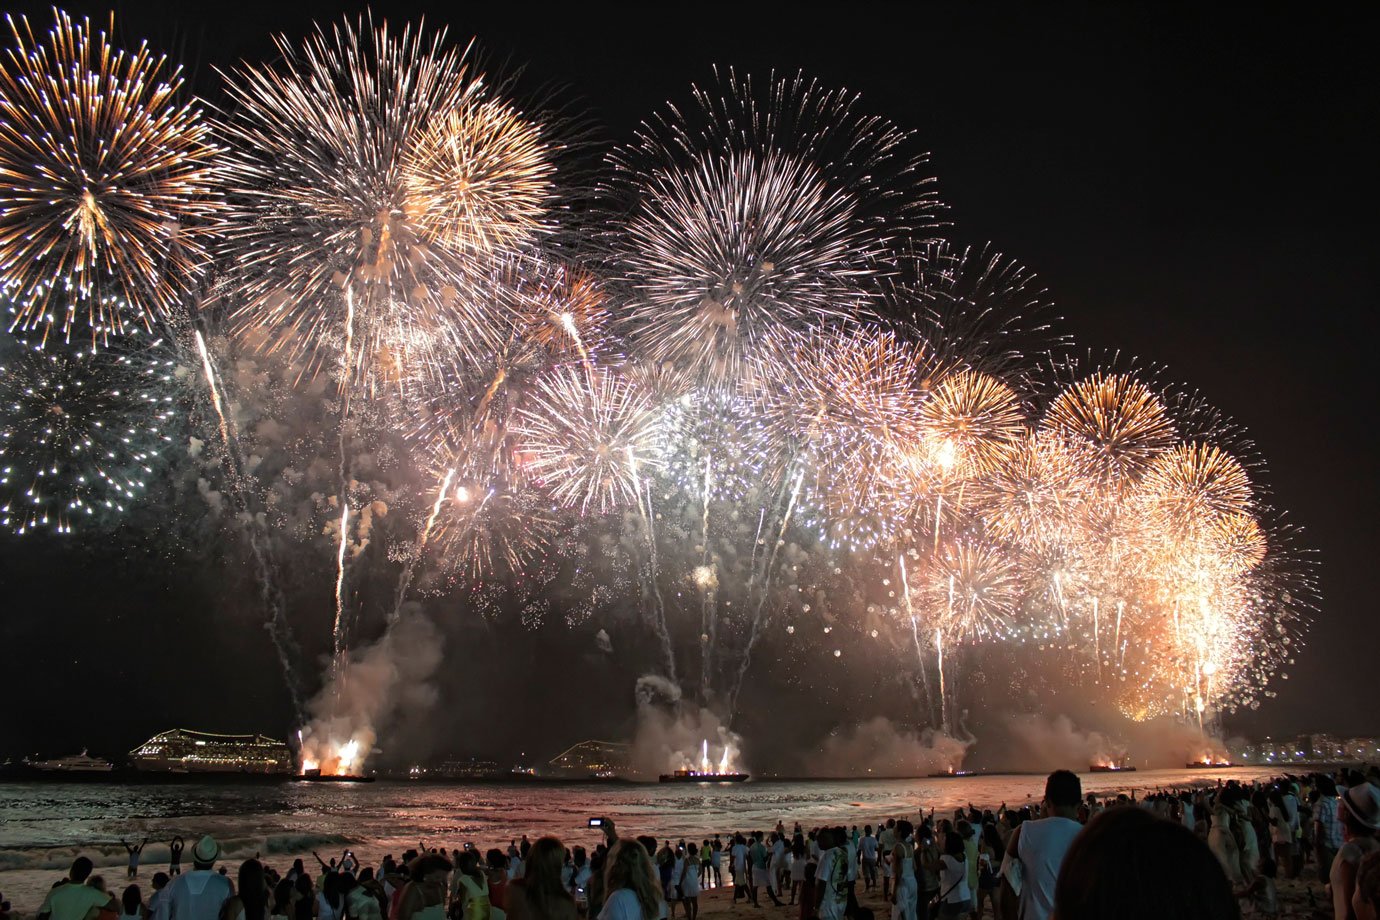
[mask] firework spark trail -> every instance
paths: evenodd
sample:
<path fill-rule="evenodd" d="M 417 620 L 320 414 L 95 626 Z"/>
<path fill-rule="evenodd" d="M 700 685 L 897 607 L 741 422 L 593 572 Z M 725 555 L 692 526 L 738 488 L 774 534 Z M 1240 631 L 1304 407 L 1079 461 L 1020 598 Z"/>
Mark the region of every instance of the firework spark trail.
<path fill-rule="evenodd" d="M 755 583 L 760 583 L 759 593 L 751 621 L 751 627 L 740 665 L 730 692 L 726 724 L 730 726 L 736 713 L 736 706 L 741 687 L 750 663 L 753 649 L 759 637 L 763 611 L 770 592 L 777 553 L 783 542 L 799 497 L 805 473 L 803 467 L 797 475 L 782 517 L 778 535 L 765 562 L 761 578 L 756 578 L 754 572 L 750 576 L 749 591 Z"/>
<path fill-rule="evenodd" d="M 195 329 L 194 334 L 196 346 L 199 353 L 211 398 L 213 407 L 216 413 L 222 439 L 228 447 L 230 438 L 225 416 L 222 407 L 222 403 L 210 357 L 208 352 L 200 329 Z"/>
<path fill-rule="evenodd" d="M 713 638 L 716 631 L 716 588 L 717 574 L 704 577 L 707 583 L 702 588 L 703 595 L 701 617 L 701 702 L 706 705 L 710 696 L 712 668 Z M 703 478 L 701 536 L 703 547 L 701 555 L 701 571 L 709 571 L 712 556 L 709 538 L 709 524 L 712 457 L 706 454 Z"/>
<path fill-rule="evenodd" d="M 904 553 L 898 555 L 898 564 L 906 609 L 911 628 L 921 683 L 925 698 L 925 704 L 932 722 L 934 717 L 933 704 L 927 674 L 926 658 L 919 635 L 918 617 L 914 611 Z"/>
<path fill-rule="evenodd" d="M 949 734 L 949 712 L 944 659 L 944 645 L 943 632 L 939 627 L 934 630 L 934 641 L 937 654 L 937 660 L 939 691 L 939 700 L 941 715 L 941 729 L 945 734 Z"/>
<path fill-rule="evenodd" d="M 418 536 L 414 545 L 413 552 L 399 580 L 393 607 L 388 619 L 388 625 L 395 623 L 401 615 L 402 606 L 414 576 L 415 569 L 425 552 L 432 529 L 445 501 L 456 471 L 454 467 L 448 469 L 438 489 L 436 498 L 425 524 Z"/>
<path fill-rule="evenodd" d="M 223 411 L 222 385 L 213 360 L 200 329 L 194 329 L 194 339 L 225 448 L 232 494 L 246 529 L 260 587 L 260 596 L 267 618 L 268 629 L 293 705 L 296 724 L 302 724 L 305 719 L 302 690 L 294 661 L 298 647 L 286 611 L 286 601 L 280 589 L 273 547 L 262 518 L 250 512 L 241 450 L 238 438 Z"/>
<path fill-rule="evenodd" d="M 344 636 L 342 626 L 345 614 L 345 597 L 344 592 L 346 573 L 346 553 L 348 542 L 348 528 L 350 513 L 349 504 L 342 501 L 342 512 L 340 522 L 340 536 L 337 554 L 337 575 L 335 585 L 335 594 L 336 612 L 332 634 L 334 638 L 334 653 L 337 660 L 344 654 Z"/>
<path fill-rule="evenodd" d="M 648 547 L 648 567 L 643 586 L 644 607 L 661 643 L 667 667 L 667 676 L 673 684 L 677 683 L 677 671 L 673 644 L 666 619 L 664 602 L 659 583 L 659 567 L 654 520 L 655 514 L 652 502 L 651 483 L 646 483 L 645 502 L 638 470 L 638 460 L 634 449 L 630 444 L 626 450 L 631 479 L 637 494 L 637 506 L 645 521 Z"/>

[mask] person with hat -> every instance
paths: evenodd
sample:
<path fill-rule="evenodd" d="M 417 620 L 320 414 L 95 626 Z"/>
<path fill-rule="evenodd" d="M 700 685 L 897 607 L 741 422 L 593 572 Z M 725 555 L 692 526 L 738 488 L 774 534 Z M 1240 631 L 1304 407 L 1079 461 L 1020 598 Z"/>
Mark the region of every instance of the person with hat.
<path fill-rule="evenodd" d="M 1342 823 L 1345 842 L 1334 859 L 1330 875 L 1330 882 L 1335 920 L 1354 920 L 1353 897 L 1355 893 L 1358 867 L 1365 857 L 1380 850 L 1380 840 L 1376 837 L 1380 829 L 1380 789 L 1369 782 L 1362 782 L 1348 788 L 1339 798 L 1338 815 Z"/>
<path fill-rule="evenodd" d="M 194 869 L 190 872 L 179 875 L 169 883 L 153 920 L 218 920 L 222 906 L 233 894 L 233 886 L 227 877 L 215 871 L 214 866 L 220 855 L 220 845 L 211 835 L 202 837 L 192 850 Z"/>

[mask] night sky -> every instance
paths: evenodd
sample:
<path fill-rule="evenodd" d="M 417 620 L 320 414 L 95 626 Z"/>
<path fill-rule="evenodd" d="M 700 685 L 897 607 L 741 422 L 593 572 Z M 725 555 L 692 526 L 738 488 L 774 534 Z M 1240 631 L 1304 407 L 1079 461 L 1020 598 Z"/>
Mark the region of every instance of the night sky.
<path fill-rule="evenodd" d="M 696 3 L 604 9 L 594 4 L 439 4 L 376 3 L 375 16 L 450 25 L 454 40 L 477 34 L 490 59 L 526 64 L 522 90 L 555 90 L 604 142 L 620 142 L 665 100 L 687 101 L 691 81 L 708 81 L 715 63 L 755 74 L 795 70 L 862 93 L 863 108 L 920 133 L 958 242 L 993 245 L 1038 273 L 1079 349 L 1116 349 L 1160 366 L 1245 427 L 1268 465 L 1263 482 L 1318 561 L 1323 602 L 1301 655 L 1273 701 L 1228 723 L 1232 732 L 1380 734 L 1370 686 L 1380 643 L 1374 608 L 1376 327 L 1375 60 L 1357 25 L 1312 8 L 1277 17 L 1147 7 L 1003 10 L 988 4 L 947 7 L 836 5 L 828 16 L 802 12 L 794 5 Z M 0 537 L 0 674 L 12 692 L 0 715 L 0 748 L 10 753 L 80 748 L 117 753 L 168 726 L 285 733 L 286 700 L 252 602 L 255 588 L 234 551 L 160 549 L 157 539 L 131 540 L 135 547 Z M 448 728 L 475 748 L 536 752 L 543 760 L 580 735 L 616 731 L 631 705 L 629 677 L 562 637 L 452 633 L 446 668 L 466 692 L 443 703 Z M 310 25 L 363 7 L 311 2 L 115 4 L 118 39 L 145 39 L 185 61 L 198 92 L 220 99 L 216 68 L 271 55 L 270 32 L 304 36 Z M 302 634 L 325 635 L 324 611 L 302 613 Z M 101 18 L 110 7 L 81 3 L 67 9 Z M 10 7 L 46 25 L 46 6 Z"/>

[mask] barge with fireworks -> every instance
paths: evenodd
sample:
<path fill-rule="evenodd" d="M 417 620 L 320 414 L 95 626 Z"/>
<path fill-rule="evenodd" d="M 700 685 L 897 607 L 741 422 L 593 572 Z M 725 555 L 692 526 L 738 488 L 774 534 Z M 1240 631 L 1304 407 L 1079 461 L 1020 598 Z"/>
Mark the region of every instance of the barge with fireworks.
<path fill-rule="evenodd" d="M 659 783 L 734 783 L 746 781 L 750 778 L 749 774 L 732 772 L 704 771 L 688 769 L 678 769 L 669 774 L 660 774 Z"/>
<path fill-rule="evenodd" d="M 375 777 L 371 776 L 352 774 L 323 774 L 320 768 L 307 768 L 299 775 L 295 777 L 295 781 L 306 782 L 347 783 L 371 783 L 375 781 Z"/>
<path fill-rule="evenodd" d="M 1089 773 L 1105 773 L 1136 772 L 1137 768 L 1133 765 L 1127 765 L 1111 763 L 1102 763 L 1089 765 Z"/>

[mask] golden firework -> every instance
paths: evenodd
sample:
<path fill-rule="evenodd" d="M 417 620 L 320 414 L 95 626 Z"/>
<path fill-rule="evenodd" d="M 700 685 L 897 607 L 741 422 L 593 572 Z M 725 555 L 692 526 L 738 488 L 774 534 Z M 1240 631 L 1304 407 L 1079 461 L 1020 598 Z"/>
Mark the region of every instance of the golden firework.
<path fill-rule="evenodd" d="M 112 47 L 105 32 L 93 32 L 89 19 L 76 20 L 59 10 L 46 42 L 36 39 L 27 18 L 9 19 L 14 45 L 0 60 L 0 270 L 15 311 L 14 324 L 24 328 L 56 326 L 66 331 L 83 311 L 93 330 L 120 331 L 133 313 L 146 325 L 176 309 L 208 262 L 209 219 L 217 209 L 214 161 L 218 151 L 195 103 L 178 101 L 183 81 L 180 67 L 166 68 L 166 60 L 142 45 L 133 53 Z"/>

